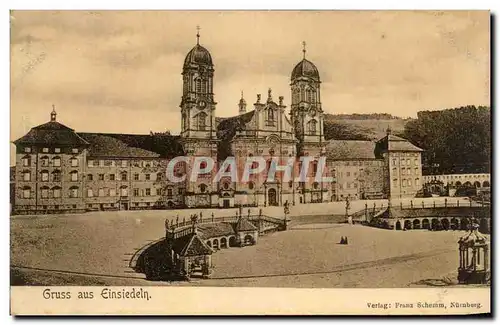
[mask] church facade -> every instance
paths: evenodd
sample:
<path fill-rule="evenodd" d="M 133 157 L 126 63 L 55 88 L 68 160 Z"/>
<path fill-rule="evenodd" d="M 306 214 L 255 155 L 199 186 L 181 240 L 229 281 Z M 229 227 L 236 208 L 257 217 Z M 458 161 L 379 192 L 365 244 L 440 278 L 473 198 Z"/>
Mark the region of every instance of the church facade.
<path fill-rule="evenodd" d="M 181 124 L 180 134 L 154 133 L 143 135 L 77 132 L 59 122 L 54 108 L 49 122 L 32 128 L 26 135 L 15 141 L 16 151 L 14 213 L 25 214 L 75 212 L 94 210 L 112 210 L 254 206 L 275 206 L 370 198 L 365 193 L 378 197 L 397 196 L 414 196 L 419 190 L 421 175 L 420 149 L 391 134 L 377 142 L 364 142 L 365 154 L 358 154 L 348 148 L 360 147 L 359 141 L 344 141 L 344 151 L 336 145 L 335 140 L 326 140 L 323 132 L 324 114 L 321 98 L 321 83 L 319 71 L 313 63 L 306 59 L 304 48 L 302 60 L 293 68 L 290 81 L 291 98 L 289 111 L 282 95 L 276 101 L 270 88 L 265 99 L 258 93 L 252 109 L 248 109 L 243 95 L 238 104 L 238 116 L 218 118 L 214 82 L 215 69 L 210 52 L 199 44 L 199 40 L 185 58 L 182 73 L 182 96 L 180 104 Z M 300 162 L 292 168 L 292 180 L 286 180 L 281 172 L 270 180 L 265 173 L 253 175 L 246 181 L 238 181 L 225 177 L 213 183 L 217 170 L 231 168 L 223 163 L 229 157 L 235 158 L 239 180 L 249 156 L 264 158 L 266 171 L 301 157 L 308 157 L 310 165 L 306 181 L 294 182 L 302 167 Z M 167 174 L 167 167 L 172 159 L 181 156 L 189 157 L 189 161 L 175 165 L 173 172 L 176 177 L 189 176 L 194 169 L 207 169 L 207 162 L 202 161 L 199 166 L 193 164 L 196 158 L 210 157 L 216 166 L 193 180 L 189 177 L 181 183 L 172 183 Z M 324 171 L 324 176 L 333 178 L 330 183 L 317 182 L 315 178 L 318 168 Z M 322 158 L 326 159 L 326 166 L 320 166 Z"/>

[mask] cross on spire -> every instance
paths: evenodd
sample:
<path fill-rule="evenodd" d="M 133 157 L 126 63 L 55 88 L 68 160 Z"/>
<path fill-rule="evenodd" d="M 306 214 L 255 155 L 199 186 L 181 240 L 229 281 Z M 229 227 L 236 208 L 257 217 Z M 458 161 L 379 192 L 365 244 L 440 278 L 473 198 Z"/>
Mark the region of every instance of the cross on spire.
<path fill-rule="evenodd" d="M 198 25 L 196 26 L 197 32 L 197 36 L 196 34 L 197 38 L 197 43 L 199 46 L 199 41 L 200 35 L 199 30 L 200 32 L 200 26 Z"/>
<path fill-rule="evenodd" d="M 305 60 L 306 50 L 306 42 L 304 41 L 302 42 L 303 48 L 302 52 L 303 50 L 303 57 Z"/>

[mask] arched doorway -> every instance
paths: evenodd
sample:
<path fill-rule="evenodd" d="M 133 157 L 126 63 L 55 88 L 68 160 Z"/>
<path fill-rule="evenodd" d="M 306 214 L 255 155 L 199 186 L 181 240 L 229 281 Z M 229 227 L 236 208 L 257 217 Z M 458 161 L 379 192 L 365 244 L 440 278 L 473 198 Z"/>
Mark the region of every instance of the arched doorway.
<path fill-rule="evenodd" d="M 218 239 L 214 239 L 213 242 L 213 248 L 218 249 L 219 247 L 219 243 Z"/>
<path fill-rule="evenodd" d="M 396 224 L 395 228 L 396 226 L 396 230 L 401 230 L 401 225 L 400 221 L 397 221 Z"/>
<path fill-rule="evenodd" d="M 168 204 L 168 208 L 173 208 L 174 207 L 174 203 L 172 201 L 168 201 L 167 206 Z"/>
<path fill-rule="evenodd" d="M 456 187 L 459 187 L 463 184 L 459 181 L 457 181 L 455 184 Z"/>
<path fill-rule="evenodd" d="M 484 181 L 483 183 L 483 187 L 490 187 L 490 182 L 488 181 Z"/>
<path fill-rule="evenodd" d="M 422 222 L 422 228 L 424 229 L 428 229 L 430 228 L 430 224 L 428 219 L 423 219 Z"/>
<path fill-rule="evenodd" d="M 434 230 L 438 230 L 439 226 L 438 227 L 439 223 L 438 219 L 435 219 L 435 218 L 431 220 L 431 229 Z"/>
<path fill-rule="evenodd" d="M 454 218 L 451 221 L 451 226 L 450 226 L 452 230 L 458 230 L 459 228 L 459 223 L 458 219 Z"/>
<path fill-rule="evenodd" d="M 227 245 L 227 239 L 223 237 L 224 238 L 221 238 L 220 242 L 220 246 L 221 248 L 225 248 L 229 247 Z"/>
<path fill-rule="evenodd" d="M 244 241 L 245 245 L 254 245 L 255 242 L 254 241 L 253 237 L 250 235 L 248 234 L 244 237 Z"/>
<path fill-rule="evenodd" d="M 485 233 L 489 234 L 490 233 L 489 226 L 487 218 L 481 218 L 480 221 L 480 226 L 479 230 L 481 233 Z"/>
<path fill-rule="evenodd" d="M 443 218 L 441 221 L 442 226 L 444 230 L 449 230 L 450 228 L 450 223 L 448 219 L 447 218 Z"/>
<path fill-rule="evenodd" d="M 468 181 L 464 183 L 464 186 L 467 187 L 472 187 L 472 184 Z"/>
<path fill-rule="evenodd" d="M 468 228 L 468 226 L 469 222 L 467 218 L 462 218 L 460 224 L 460 229 L 463 230 L 467 230 Z"/>
<path fill-rule="evenodd" d="M 407 229 L 412 229 L 412 224 L 410 220 L 405 220 L 404 223 L 404 228 Z"/>
<path fill-rule="evenodd" d="M 236 238 L 235 236 L 231 236 L 229 239 L 229 247 L 236 247 L 237 245 Z"/>
<path fill-rule="evenodd" d="M 277 198 L 277 193 L 276 189 L 272 188 L 268 190 L 268 205 L 271 206 L 276 206 L 278 205 Z"/>
<path fill-rule="evenodd" d="M 212 245 L 210 240 L 206 242 L 207 246 L 209 246 L 211 249 Z"/>
<path fill-rule="evenodd" d="M 420 229 L 420 221 L 419 219 L 415 219 L 414 221 L 413 219 L 413 229 Z"/>
<path fill-rule="evenodd" d="M 475 181 L 474 183 L 474 187 L 478 188 L 481 187 L 481 183 L 479 181 Z"/>

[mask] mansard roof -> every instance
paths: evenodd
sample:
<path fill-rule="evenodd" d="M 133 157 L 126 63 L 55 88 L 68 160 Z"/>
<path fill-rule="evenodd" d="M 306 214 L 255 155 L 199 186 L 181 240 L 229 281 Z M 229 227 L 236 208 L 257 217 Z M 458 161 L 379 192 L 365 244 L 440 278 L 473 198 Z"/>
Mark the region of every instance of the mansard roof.
<path fill-rule="evenodd" d="M 329 140 L 326 147 L 327 156 L 329 160 L 343 160 L 376 159 L 375 152 L 375 143 L 372 141 L 346 140 Z"/>
<path fill-rule="evenodd" d="M 44 124 L 34 127 L 24 136 L 14 141 L 14 144 L 19 145 L 19 144 L 24 145 L 61 145 L 84 146 L 89 144 L 86 140 L 81 137 L 70 128 L 56 121 L 51 121 Z"/>
<path fill-rule="evenodd" d="M 134 157 L 153 158 L 159 157 L 166 158 L 172 158 L 177 156 L 181 156 L 184 154 L 182 146 L 180 143 L 180 137 L 167 134 L 161 134 L 153 133 L 148 135 L 128 134 L 96 133 L 77 133 L 83 138 L 90 143 L 89 149 L 89 156 L 95 156 L 118 157 L 130 158 Z"/>

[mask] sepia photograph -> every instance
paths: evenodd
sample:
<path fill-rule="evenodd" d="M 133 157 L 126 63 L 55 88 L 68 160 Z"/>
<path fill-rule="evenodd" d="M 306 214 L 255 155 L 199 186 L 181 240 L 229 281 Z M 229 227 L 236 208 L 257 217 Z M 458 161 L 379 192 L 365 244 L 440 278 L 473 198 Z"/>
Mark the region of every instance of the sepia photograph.
<path fill-rule="evenodd" d="M 10 15 L 10 277 L 12 314 L 171 314 L 164 299 L 176 300 L 176 313 L 265 314 L 490 314 L 492 210 L 491 205 L 492 133 L 490 64 L 491 16 L 490 11 L 229 11 L 11 10 Z M 208 312 L 193 301 L 203 300 L 218 307 Z M 273 307 L 294 301 L 305 309 Z M 329 299 L 346 300 L 341 308 L 326 304 Z M 321 311 L 310 306 L 302 300 L 321 301 Z M 245 306 L 229 307 L 240 296 Z M 268 311 L 249 304 L 259 299 Z M 184 303 L 175 298 L 185 295 Z"/>

